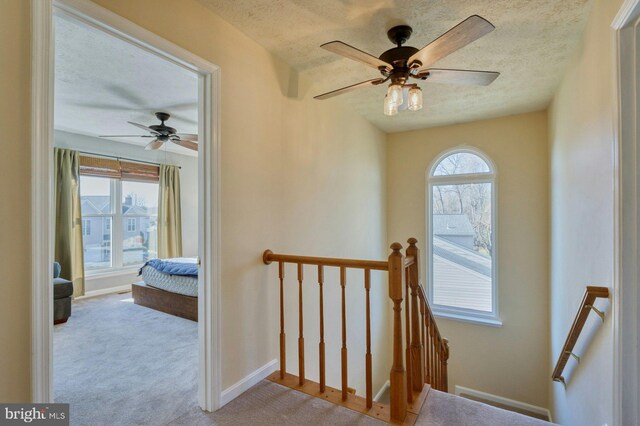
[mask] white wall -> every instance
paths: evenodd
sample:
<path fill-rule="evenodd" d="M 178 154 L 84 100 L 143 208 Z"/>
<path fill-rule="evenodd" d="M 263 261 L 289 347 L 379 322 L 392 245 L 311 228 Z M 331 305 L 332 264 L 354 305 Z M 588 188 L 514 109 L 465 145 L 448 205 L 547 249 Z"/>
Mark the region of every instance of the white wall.
<path fill-rule="evenodd" d="M 142 146 L 108 140 L 72 133 L 60 131 L 55 131 L 54 138 L 54 147 L 67 148 L 98 154 L 117 156 L 136 160 L 160 163 L 180 166 L 183 246 L 183 257 L 196 257 L 198 253 L 198 161 L 197 157 L 192 155 L 185 155 L 161 150 L 151 151 L 144 150 Z M 124 285 L 139 281 L 138 272 L 134 271 L 126 274 L 119 273 L 113 274 L 101 274 L 97 276 L 87 276 L 85 280 L 85 293 Z"/>
<path fill-rule="evenodd" d="M 582 43 L 568 69 L 549 111 L 550 124 L 549 129 L 551 165 L 551 347 L 549 373 L 555 364 L 587 285 L 612 287 L 614 278 L 614 203 L 613 192 L 614 176 L 613 83 L 614 34 L 610 25 L 621 4 L 622 0 L 595 0 L 587 25 Z M 568 383 L 566 390 L 560 383 L 550 383 L 550 403 L 555 420 L 561 424 L 581 426 L 613 424 L 613 325 L 608 302 L 598 301 L 598 305 L 608 313 L 605 323 L 601 324 L 597 316 L 591 314 L 575 352 L 583 358 L 579 366 L 570 360 L 565 377 Z"/>

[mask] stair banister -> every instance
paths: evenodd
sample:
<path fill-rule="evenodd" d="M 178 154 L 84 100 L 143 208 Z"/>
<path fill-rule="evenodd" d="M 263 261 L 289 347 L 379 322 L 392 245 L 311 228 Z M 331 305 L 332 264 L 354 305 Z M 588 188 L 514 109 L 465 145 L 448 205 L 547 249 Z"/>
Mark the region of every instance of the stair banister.
<path fill-rule="evenodd" d="M 280 370 L 270 376 L 270 380 L 388 422 L 414 424 L 430 388 L 447 391 L 447 362 L 449 351 L 447 340 L 441 337 L 421 283 L 419 267 L 420 254 L 416 238 L 410 238 L 405 257 L 401 251 L 403 246 L 397 242 L 391 245 L 392 251 L 386 261 L 347 259 L 278 254 L 267 249 L 263 254 L 264 264 L 278 262 L 280 317 Z M 372 372 L 370 291 L 371 287 L 370 270 L 387 271 L 389 296 L 393 305 L 393 329 L 390 350 L 392 354 L 392 367 L 390 373 L 390 404 L 386 405 L 373 401 Z M 352 388 L 348 387 L 347 360 L 346 305 L 347 269 L 363 270 L 366 310 L 365 398 L 357 396 Z M 334 389 L 326 385 L 326 366 L 324 334 L 324 267 L 339 268 L 341 319 L 341 389 Z M 305 378 L 305 355 L 303 314 L 304 270 L 305 265 L 316 265 L 319 294 L 319 323 L 320 331 L 318 372 L 320 383 L 315 383 Z M 284 330 L 284 293 L 285 267 L 286 263 L 297 266 L 298 308 L 299 312 L 298 327 L 298 377 L 286 372 L 286 338 Z"/>

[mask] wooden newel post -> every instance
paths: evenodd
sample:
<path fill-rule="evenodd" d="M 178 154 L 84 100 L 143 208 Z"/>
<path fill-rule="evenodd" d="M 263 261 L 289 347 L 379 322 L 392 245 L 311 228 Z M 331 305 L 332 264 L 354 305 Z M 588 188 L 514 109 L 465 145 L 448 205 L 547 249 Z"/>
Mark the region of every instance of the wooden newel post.
<path fill-rule="evenodd" d="M 389 257 L 388 262 L 389 284 L 389 296 L 393 303 L 393 363 L 390 375 L 390 408 L 392 420 L 403 421 L 406 415 L 407 404 L 406 391 L 406 374 L 403 363 L 403 337 L 402 316 L 401 314 L 402 308 L 404 281 L 404 258 L 401 252 L 402 245 L 396 242 L 391 245 L 392 252 Z"/>
<path fill-rule="evenodd" d="M 421 330 L 420 328 L 421 320 L 419 308 L 418 287 L 420 285 L 419 266 L 419 250 L 416 245 L 417 239 L 411 238 L 408 240 L 409 246 L 406 251 L 406 257 L 414 257 L 414 262 L 409 268 L 409 284 L 411 292 L 411 323 L 406 326 L 411 326 L 411 346 L 410 350 L 411 356 L 411 370 L 410 372 L 412 380 L 413 390 L 420 392 L 424 385 L 423 346 L 421 340 Z"/>

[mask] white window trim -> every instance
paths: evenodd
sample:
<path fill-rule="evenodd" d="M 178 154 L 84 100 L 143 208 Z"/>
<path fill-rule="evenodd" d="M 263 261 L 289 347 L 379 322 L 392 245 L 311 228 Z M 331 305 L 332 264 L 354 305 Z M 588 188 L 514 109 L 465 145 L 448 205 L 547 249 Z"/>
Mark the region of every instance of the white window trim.
<path fill-rule="evenodd" d="M 123 245 L 125 230 L 124 219 L 128 219 L 126 228 L 128 229 L 129 220 L 144 217 L 154 217 L 157 215 L 150 215 L 146 216 L 140 215 L 126 215 L 122 213 L 123 200 L 122 197 L 122 180 L 105 177 L 102 179 L 110 179 L 110 194 L 111 198 L 110 203 L 111 209 L 111 213 L 105 214 L 98 214 L 82 215 L 83 222 L 85 218 L 94 217 L 111 217 L 111 267 L 85 270 L 85 277 L 103 277 L 120 275 L 140 268 L 143 264 L 124 265 L 124 249 Z M 135 230 L 125 232 L 136 232 L 139 228 L 136 220 Z"/>
<path fill-rule="evenodd" d="M 492 160 L 485 154 L 477 148 L 469 146 L 463 146 L 447 150 L 436 157 L 427 169 L 426 178 L 427 193 L 426 198 L 427 230 L 426 234 L 427 248 L 427 294 L 431 304 L 433 314 L 438 317 L 496 327 L 502 327 L 502 322 L 499 315 L 498 267 L 497 222 L 498 211 L 497 188 L 497 170 Z M 493 312 L 487 313 L 474 310 L 438 305 L 434 303 L 433 294 L 433 238 L 432 234 L 433 218 L 432 211 L 433 187 L 437 185 L 461 183 L 492 183 L 491 201 L 492 217 L 492 245 L 493 249 L 492 262 L 492 302 Z M 433 176 L 436 167 L 446 157 L 459 153 L 468 153 L 480 157 L 490 167 L 490 172 L 486 172 L 448 176 Z"/>

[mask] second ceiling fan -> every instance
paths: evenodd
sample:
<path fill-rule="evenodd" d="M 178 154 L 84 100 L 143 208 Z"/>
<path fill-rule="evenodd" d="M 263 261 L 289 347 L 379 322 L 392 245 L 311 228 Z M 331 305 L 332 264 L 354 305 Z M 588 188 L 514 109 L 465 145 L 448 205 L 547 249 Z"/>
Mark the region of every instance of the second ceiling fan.
<path fill-rule="evenodd" d="M 140 124 L 128 121 L 128 123 L 149 132 L 149 135 L 109 135 L 99 136 L 104 138 L 121 137 L 132 137 L 155 138 L 145 146 L 145 150 L 156 150 L 163 146 L 165 142 L 172 142 L 183 147 L 194 151 L 198 151 L 197 134 L 177 133 L 176 129 L 165 125 L 165 121 L 169 121 L 170 114 L 163 112 L 156 112 L 155 116 L 161 123 L 147 126 Z"/>
<path fill-rule="evenodd" d="M 469 85 L 489 85 L 499 76 L 499 72 L 432 68 L 433 64 L 454 52 L 496 29 L 489 21 L 477 15 L 473 15 L 460 23 L 421 49 L 404 45 L 412 34 L 412 28 L 407 25 L 396 26 L 387 31 L 388 37 L 396 46 L 376 57 L 340 41 L 333 41 L 320 46 L 325 49 L 376 69 L 381 73 L 383 77 L 368 80 L 315 96 L 315 99 L 323 100 L 361 88 L 380 85 L 388 81 L 391 82 L 385 98 L 385 115 L 395 115 L 400 106 L 406 106 L 413 111 L 422 108 L 422 91 L 415 83 L 411 83 L 410 79 L 424 80 L 430 82 Z M 403 89 L 408 89 L 408 100 L 403 95 Z"/>

